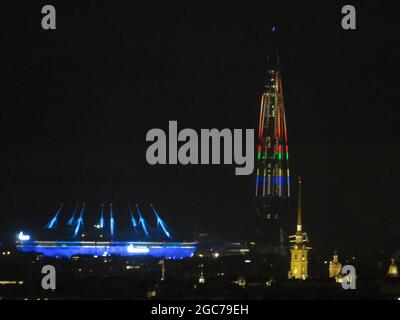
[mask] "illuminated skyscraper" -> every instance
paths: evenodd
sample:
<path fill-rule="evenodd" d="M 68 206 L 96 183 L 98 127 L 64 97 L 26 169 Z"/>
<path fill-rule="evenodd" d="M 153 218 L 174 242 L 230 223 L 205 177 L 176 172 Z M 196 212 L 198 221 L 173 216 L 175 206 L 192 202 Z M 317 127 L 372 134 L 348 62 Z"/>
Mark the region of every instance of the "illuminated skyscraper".
<path fill-rule="evenodd" d="M 310 248 L 305 245 L 308 243 L 308 239 L 307 234 L 302 232 L 302 223 L 301 200 L 301 177 L 299 177 L 298 196 L 298 205 L 297 218 L 296 235 L 290 236 L 290 240 L 293 244 L 291 248 L 291 254 L 290 269 L 288 275 L 288 279 L 299 279 L 304 280 L 308 278 L 308 252 Z"/>
<path fill-rule="evenodd" d="M 275 247 L 282 247 L 286 238 L 285 230 L 288 206 L 288 200 L 290 197 L 290 180 L 288 140 L 286 118 L 283 97 L 282 82 L 278 55 L 275 60 L 270 59 L 270 68 L 267 73 L 265 89 L 261 97 L 261 104 L 259 118 L 258 136 L 256 181 L 255 192 L 257 212 L 257 241 L 260 246 Z"/>

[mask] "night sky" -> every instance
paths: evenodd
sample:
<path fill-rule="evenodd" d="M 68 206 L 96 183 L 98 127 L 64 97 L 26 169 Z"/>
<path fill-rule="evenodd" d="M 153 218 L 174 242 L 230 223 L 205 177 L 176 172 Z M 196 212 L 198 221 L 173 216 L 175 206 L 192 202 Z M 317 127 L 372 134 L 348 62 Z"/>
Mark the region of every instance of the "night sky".
<path fill-rule="evenodd" d="M 398 137 L 400 58 L 400 5 L 372 1 L 357 6 L 357 31 L 343 31 L 340 26 L 342 4 L 333 0 L 331 5 L 310 3 L 296 5 L 266 1 L 228 1 L 218 4 L 202 1 L 188 2 L 78 1 L 7 1 L 0 4 L 2 40 L 0 46 L 1 72 L 1 91 L 0 224 L 0 239 L 8 239 L 19 229 L 38 230 L 47 222 L 63 200 L 69 213 L 76 202 L 86 202 L 89 210 L 87 223 L 98 218 L 100 202 L 113 202 L 119 226 L 128 224 L 127 202 L 139 203 L 147 217 L 151 217 L 148 203 L 153 202 L 175 233 L 189 240 L 194 230 L 213 230 L 232 238 L 244 238 L 252 233 L 252 220 L 255 214 L 253 198 L 255 176 L 234 176 L 234 166 L 151 166 L 146 163 L 146 132 L 155 127 L 167 129 L 169 120 L 177 120 L 180 128 L 257 128 L 259 105 L 267 67 L 267 57 L 275 46 L 279 46 L 288 129 L 292 172 L 303 176 L 303 221 L 315 250 L 348 250 L 389 248 L 400 241 L 400 147 Z M 52 3 L 57 9 L 57 31 L 41 30 L 41 6 Z M 295 209 L 293 205 L 293 221 L 290 231 L 295 229 Z M 271 27 L 278 26 L 278 33 L 272 35 Z"/>

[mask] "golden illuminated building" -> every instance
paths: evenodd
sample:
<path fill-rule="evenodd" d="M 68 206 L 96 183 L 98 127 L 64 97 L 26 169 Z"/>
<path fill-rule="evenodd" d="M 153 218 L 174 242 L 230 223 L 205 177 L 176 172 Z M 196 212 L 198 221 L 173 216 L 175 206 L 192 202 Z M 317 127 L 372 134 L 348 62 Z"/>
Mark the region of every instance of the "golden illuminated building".
<path fill-rule="evenodd" d="M 387 275 L 392 278 L 397 278 L 399 275 L 397 266 L 394 258 L 392 258 L 391 261 L 391 263 L 389 267 Z"/>
<path fill-rule="evenodd" d="M 289 279 L 300 279 L 304 280 L 308 278 L 308 252 L 311 248 L 306 246 L 308 239 L 307 234 L 302 232 L 302 222 L 301 199 L 301 177 L 299 177 L 298 198 L 297 223 L 296 234 L 290 237 L 290 242 L 293 243 L 291 250 L 291 255 L 290 268 L 288 276 Z"/>
<path fill-rule="evenodd" d="M 336 252 L 335 252 L 333 256 L 333 262 L 332 260 L 329 264 L 329 278 L 333 278 L 338 279 L 338 278 L 340 275 L 341 270 L 342 266 L 338 259 L 338 256 Z"/>

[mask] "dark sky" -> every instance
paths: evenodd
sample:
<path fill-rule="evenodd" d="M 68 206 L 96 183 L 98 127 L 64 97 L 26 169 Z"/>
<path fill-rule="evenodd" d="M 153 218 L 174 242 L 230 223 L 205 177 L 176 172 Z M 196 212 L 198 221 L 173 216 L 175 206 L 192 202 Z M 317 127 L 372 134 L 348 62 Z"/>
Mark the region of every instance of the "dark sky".
<path fill-rule="evenodd" d="M 176 233 L 189 238 L 194 226 L 223 232 L 229 236 L 244 236 L 251 233 L 251 222 L 255 212 L 253 208 L 254 176 L 235 176 L 233 166 L 182 166 L 152 167 L 145 162 L 146 132 L 154 127 L 167 128 L 169 120 L 177 120 L 181 128 L 256 128 L 260 100 L 267 64 L 266 57 L 278 43 L 280 53 L 291 156 L 292 171 L 303 176 L 304 227 L 316 249 L 349 248 L 388 246 L 400 237 L 399 163 L 400 151 L 398 136 L 400 58 L 400 5 L 374 1 L 357 5 L 357 31 L 342 31 L 340 26 L 342 2 L 331 1 L 331 5 L 310 2 L 298 4 L 264 1 L 186 2 L 80 1 L 7 1 L 0 3 L 2 39 L 0 47 L 1 71 L 1 136 L 0 180 L 2 184 L 0 214 L 0 238 L 10 237 L 10 233 L 20 229 L 37 229 L 46 223 L 62 200 L 68 208 L 81 201 L 88 202 L 89 219 L 96 219 L 101 202 L 114 202 L 118 224 L 127 224 L 126 204 L 130 201 L 138 202 L 149 217 L 148 203 L 153 202 Z M 41 30 L 41 6 L 52 3 L 57 9 L 57 31 Z M 271 34 L 272 25 L 278 26 L 279 33 Z"/>

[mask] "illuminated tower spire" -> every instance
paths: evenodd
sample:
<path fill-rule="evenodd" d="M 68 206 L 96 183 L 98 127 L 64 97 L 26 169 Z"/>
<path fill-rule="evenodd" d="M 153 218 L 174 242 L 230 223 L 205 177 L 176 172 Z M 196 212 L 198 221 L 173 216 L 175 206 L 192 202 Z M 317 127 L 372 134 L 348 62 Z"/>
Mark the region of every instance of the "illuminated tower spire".
<path fill-rule="evenodd" d="M 298 200 L 297 217 L 297 221 L 296 234 L 298 235 L 302 235 L 302 219 L 301 196 L 301 178 L 299 175 L 298 180 Z"/>
<path fill-rule="evenodd" d="M 298 179 L 298 200 L 297 217 L 296 234 L 289 237 L 293 244 L 291 248 L 291 255 L 290 268 L 288 276 L 289 279 L 299 279 L 304 280 L 308 278 L 308 252 L 311 248 L 307 247 L 308 239 L 307 234 L 302 232 L 302 220 L 301 199 L 301 195 L 302 181 L 300 176 Z"/>
<path fill-rule="evenodd" d="M 391 263 L 389 267 L 387 275 L 391 278 L 397 278 L 399 275 L 398 268 L 396 264 L 395 258 L 391 258 Z"/>
<path fill-rule="evenodd" d="M 256 179 L 255 194 L 257 205 L 257 242 L 261 245 L 272 247 L 282 246 L 285 238 L 285 232 L 287 209 L 291 191 L 290 186 L 289 153 L 286 117 L 283 96 L 283 88 L 278 54 L 269 60 L 270 68 L 267 73 L 265 87 L 264 91 L 261 96 L 258 131 L 257 160 Z"/>

